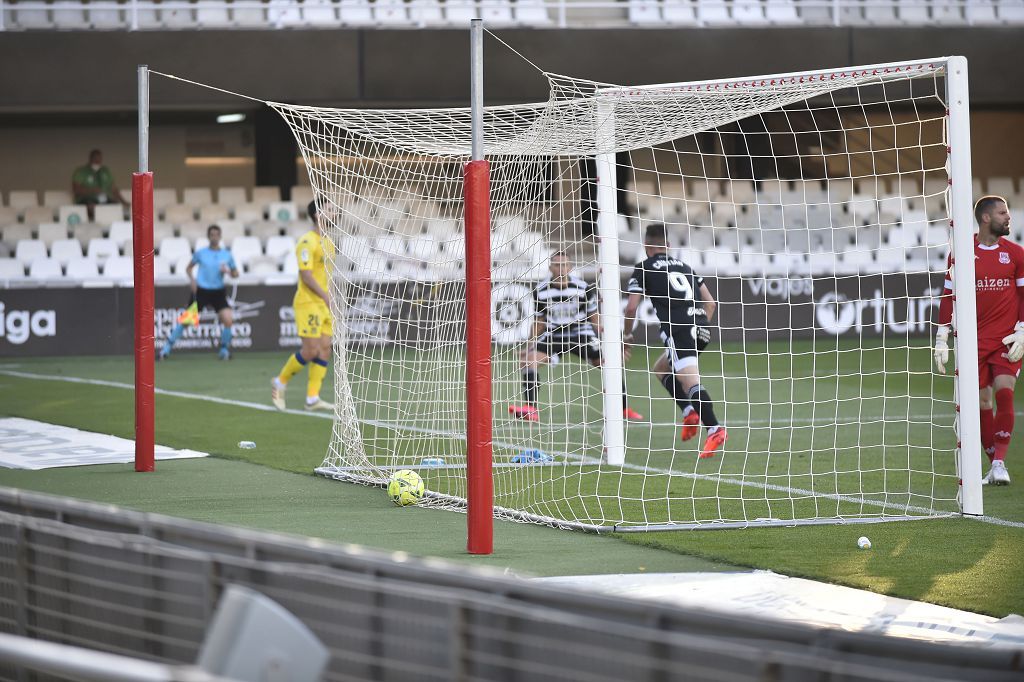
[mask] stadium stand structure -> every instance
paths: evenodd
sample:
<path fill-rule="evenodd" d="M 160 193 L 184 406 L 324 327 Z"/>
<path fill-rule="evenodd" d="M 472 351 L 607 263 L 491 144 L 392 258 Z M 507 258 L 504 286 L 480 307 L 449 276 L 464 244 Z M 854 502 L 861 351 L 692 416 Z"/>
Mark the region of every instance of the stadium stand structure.
<path fill-rule="evenodd" d="M 666 222 L 677 253 L 701 272 L 726 276 L 868 274 L 896 267 L 941 271 L 945 266 L 946 225 L 943 186 L 893 186 L 878 200 L 856 181 L 721 180 L 658 190 L 643 176 L 625 187 L 633 213 L 619 216 L 622 267 L 627 270 L 639 259 L 640 227 L 649 222 Z M 304 214 L 312 193 L 307 186 L 292 189 L 293 201 L 281 201 L 279 188 L 184 188 L 180 204 L 176 188 L 156 190 L 154 240 L 158 257 L 157 284 L 181 284 L 190 255 L 207 244 L 206 229 L 215 222 L 222 230 L 224 241 L 234 253 L 247 282 L 292 282 L 297 275 L 293 255 L 296 240 L 310 228 Z M 107 282 L 131 283 L 119 268 L 132 254 L 132 227 L 123 206 L 99 206 L 94 223 L 85 222 L 60 190 L 11 190 L 0 196 L 0 286 L 76 285 L 99 278 Z M 424 196 L 420 204 L 365 205 L 358 218 L 369 228 L 360 232 L 358 225 L 340 246 L 336 267 L 353 274 L 420 281 L 441 280 L 459 275 L 465 246 L 461 222 L 442 219 L 406 220 L 403 216 L 440 214 Z M 493 276 L 498 281 L 543 272 L 548 255 L 560 244 L 545 241 L 511 217 L 494 216 Z M 1010 199 L 1014 240 L 1024 240 L 1024 210 L 1015 207 L 1024 203 L 1024 179 L 1001 176 L 974 181 L 973 194 L 993 193 Z M 375 229 L 368 226 L 388 227 L 385 236 Z M 519 236 L 504 240 L 499 233 Z"/>
<path fill-rule="evenodd" d="M 259 28 L 295 29 L 464 27 L 471 18 L 481 18 L 491 27 L 572 28 L 630 26 L 647 28 L 682 27 L 756 27 L 818 25 L 881 26 L 932 25 L 969 27 L 1024 23 L 1024 4 L 1018 0 L 590 0 L 582 10 L 566 0 L 167 0 L 112 0 L 86 3 L 82 0 L 11 0 L 0 6 L 0 30 L 135 30 L 248 29 Z"/>

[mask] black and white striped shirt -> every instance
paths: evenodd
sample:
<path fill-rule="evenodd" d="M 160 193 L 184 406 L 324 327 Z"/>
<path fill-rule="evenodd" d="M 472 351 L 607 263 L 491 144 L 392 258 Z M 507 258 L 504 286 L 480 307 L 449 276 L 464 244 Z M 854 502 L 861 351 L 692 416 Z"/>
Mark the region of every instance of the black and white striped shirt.
<path fill-rule="evenodd" d="M 569 276 L 567 283 L 561 287 L 555 285 L 550 277 L 539 283 L 534 292 L 534 303 L 536 315 L 543 317 L 547 324 L 546 333 L 551 334 L 571 334 L 576 333 L 593 334 L 594 330 L 589 320 L 591 316 L 598 311 L 598 298 L 596 286 L 578 277 Z"/>

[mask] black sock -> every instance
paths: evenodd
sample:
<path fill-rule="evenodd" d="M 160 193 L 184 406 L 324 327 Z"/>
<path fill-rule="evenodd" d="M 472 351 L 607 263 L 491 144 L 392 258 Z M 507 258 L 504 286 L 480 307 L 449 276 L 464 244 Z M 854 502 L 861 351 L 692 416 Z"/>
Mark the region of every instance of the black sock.
<path fill-rule="evenodd" d="M 698 384 L 690 388 L 689 394 L 690 402 L 699 415 L 701 422 L 704 426 L 709 428 L 719 426 L 719 423 L 714 413 L 712 401 L 706 389 L 702 385 Z"/>
<path fill-rule="evenodd" d="M 535 407 L 537 405 L 539 388 L 539 384 L 537 372 L 531 369 L 524 369 L 522 373 L 523 377 L 523 387 L 524 399 L 527 404 Z"/>
<path fill-rule="evenodd" d="M 661 382 L 664 387 L 672 397 L 681 411 L 685 415 L 687 407 L 691 406 L 691 401 L 687 398 L 683 396 L 683 392 L 675 378 L 674 374 L 668 373 L 661 378 Z"/>
<path fill-rule="evenodd" d="M 622 404 L 624 412 L 628 408 L 627 397 L 627 393 L 626 388 L 625 379 L 623 376 L 622 389 Z"/>

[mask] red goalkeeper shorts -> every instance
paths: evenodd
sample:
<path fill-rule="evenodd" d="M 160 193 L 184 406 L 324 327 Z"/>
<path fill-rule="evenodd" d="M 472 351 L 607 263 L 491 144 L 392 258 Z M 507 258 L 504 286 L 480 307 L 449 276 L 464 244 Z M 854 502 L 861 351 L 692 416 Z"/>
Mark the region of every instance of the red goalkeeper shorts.
<path fill-rule="evenodd" d="M 1013 363 L 1006 358 L 1007 348 L 1001 339 L 988 339 L 978 338 L 979 375 L 979 387 L 984 388 L 991 385 L 995 376 L 1007 374 L 1005 375 L 1019 376 L 1023 359 Z"/>

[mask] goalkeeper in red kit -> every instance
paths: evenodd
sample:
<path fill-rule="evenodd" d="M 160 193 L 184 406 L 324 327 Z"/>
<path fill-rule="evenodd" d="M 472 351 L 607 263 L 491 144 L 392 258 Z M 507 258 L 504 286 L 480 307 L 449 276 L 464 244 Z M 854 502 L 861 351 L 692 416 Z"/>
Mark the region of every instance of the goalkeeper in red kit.
<path fill-rule="evenodd" d="M 997 196 L 984 196 L 975 205 L 975 215 L 979 228 L 975 241 L 975 291 L 977 306 L 981 440 L 992 465 L 982 484 L 1009 485 L 1010 478 L 1004 462 L 1014 426 L 1014 389 L 1024 355 L 1024 248 L 1004 238 L 1010 233 L 1010 213 L 1005 199 Z M 948 341 L 953 309 L 953 286 L 951 273 L 946 279 L 940 304 L 934 356 L 938 372 L 944 373 L 949 354 Z"/>

